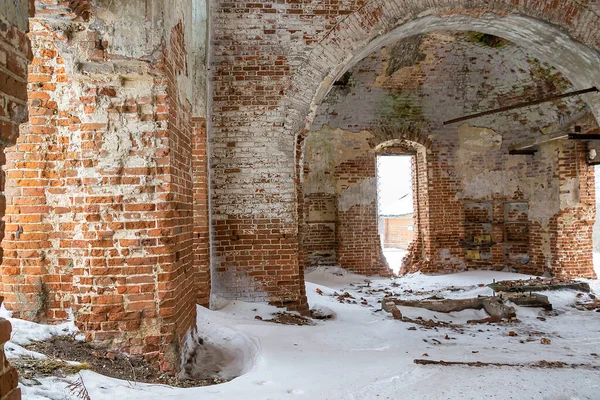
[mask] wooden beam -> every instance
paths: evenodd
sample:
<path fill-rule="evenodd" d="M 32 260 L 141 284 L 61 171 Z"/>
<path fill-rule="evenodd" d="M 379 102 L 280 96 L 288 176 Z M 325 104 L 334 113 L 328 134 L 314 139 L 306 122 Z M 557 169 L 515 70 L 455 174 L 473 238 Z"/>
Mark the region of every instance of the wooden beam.
<path fill-rule="evenodd" d="M 564 98 L 585 94 L 599 91 L 597 87 L 592 87 L 590 88 L 581 90 L 552 96 L 531 101 L 527 102 L 520 103 L 474 114 L 457 118 L 443 122 L 443 125 L 447 125 L 472 119 L 480 117 L 503 112 L 525 107 L 542 104 L 548 102 Z"/>
<path fill-rule="evenodd" d="M 570 133 L 563 131 L 552 134 L 546 135 L 531 139 L 525 140 L 510 147 L 509 154 L 514 155 L 532 155 L 537 151 L 534 147 L 550 142 L 558 140 L 596 141 L 600 140 L 600 133 L 588 133 L 584 134 L 580 133 Z"/>
<path fill-rule="evenodd" d="M 535 149 L 526 149 L 522 150 L 509 150 L 509 155 L 533 155 L 538 151 Z"/>
<path fill-rule="evenodd" d="M 569 140 L 600 140 L 600 134 L 583 134 L 575 133 L 573 134 L 569 134 L 568 137 Z"/>
<path fill-rule="evenodd" d="M 513 152 L 512 154 L 519 154 L 515 152 L 527 150 L 531 150 L 535 147 L 552 141 L 568 139 L 570 134 L 569 132 L 565 131 L 560 131 L 555 133 L 541 136 L 534 138 L 525 140 L 514 145 L 510 147 L 509 152 Z"/>

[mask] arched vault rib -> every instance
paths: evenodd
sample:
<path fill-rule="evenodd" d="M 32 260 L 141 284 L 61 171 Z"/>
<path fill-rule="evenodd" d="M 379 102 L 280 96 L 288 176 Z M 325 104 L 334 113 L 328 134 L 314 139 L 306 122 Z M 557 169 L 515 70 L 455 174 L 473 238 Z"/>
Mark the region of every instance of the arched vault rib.
<path fill-rule="evenodd" d="M 337 26 L 338 34 L 328 36 L 308 55 L 306 64 L 300 68 L 290 90 L 290 105 L 299 112 L 303 101 L 305 114 L 304 125 L 293 127 L 297 131 L 310 126 L 318 107 L 331 88 L 332 84 L 356 63 L 373 52 L 391 43 L 411 36 L 437 31 L 476 31 L 502 37 L 526 48 L 529 53 L 553 66 L 569 80 L 577 90 L 600 85 L 600 55 L 596 49 L 575 40 L 562 28 L 537 19 L 517 14 L 501 15 L 489 12 L 478 16 L 473 16 L 466 13 L 444 16 L 439 14 L 422 16 L 401 24 L 389 30 L 378 29 L 378 32 L 372 32 L 360 39 L 352 29 L 344 39 L 341 26 Z M 596 117 L 600 119 L 600 95 L 593 93 L 582 96 Z"/>

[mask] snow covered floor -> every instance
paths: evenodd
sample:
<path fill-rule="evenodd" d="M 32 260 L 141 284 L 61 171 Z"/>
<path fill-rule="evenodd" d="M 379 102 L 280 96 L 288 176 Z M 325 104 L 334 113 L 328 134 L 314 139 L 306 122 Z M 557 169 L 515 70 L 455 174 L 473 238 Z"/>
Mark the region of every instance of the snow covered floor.
<path fill-rule="evenodd" d="M 553 315 L 547 315 L 539 309 L 516 308 L 520 323 L 508 325 L 465 325 L 463 334 L 443 327 L 437 331 L 394 320 L 391 315 L 379 310 L 380 288 L 416 298 L 417 294 L 407 294 L 404 290 L 421 291 L 440 290 L 450 286 L 463 287 L 460 291 L 443 290 L 441 294 L 447 298 L 461 298 L 492 294 L 491 290 L 478 284 L 505 279 L 528 278 L 517 274 L 489 272 L 470 272 L 445 276 L 426 276 L 418 274 L 394 280 L 375 279 L 369 288 L 364 288 L 364 278 L 335 268 L 320 268 L 306 275 L 310 306 L 334 311 L 337 319 L 317 322 L 316 326 L 291 326 L 274 324 L 254 319 L 257 314 L 267 319 L 277 309 L 267 306 L 233 301 L 217 312 L 198 308 L 200 332 L 211 336 L 214 342 L 225 345 L 231 341 L 235 365 L 246 373 L 230 382 L 215 386 L 190 389 L 177 389 L 115 380 L 87 371 L 81 373 L 92 399 L 194 400 L 325 399 L 335 400 L 414 399 L 600 399 L 600 370 L 582 369 L 544 369 L 493 367 L 484 368 L 424 366 L 414 364 L 413 360 L 419 358 L 450 361 L 520 362 L 555 361 L 600 365 L 600 358 L 591 354 L 600 352 L 600 313 L 579 311 L 569 306 L 575 301 L 576 291 L 546 292 L 555 308 Z M 24 399 L 73 399 L 66 389 L 67 382 L 54 378 L 43 380 L 41 386 L 23 387 Z M 7 345 L 9 358 L 24 353 L 16 343 L 25 343 L 35 332 L 47 329 L 46 335 L 72 329 L 68 325 L 56 328 L 36 326 L 14 320 L 16 330 L 12 342 Z M 487 316 L 476 310 L 445 314 L 414 308 L 400 307 L 405 316 L 429 318 L 460 323 Z M 358 304 L 342 304 L 331 294 L 347 291 L 356 298 Z M 540 344 L 540 337 L 551 338 L 551 345 Z M 525 341 L 531 332 L 538 332 L 530 343 Z M 598 280 L 591 283 L 599 295 Z M 508 336 L 509 331 L 515 331 L 517 336 Z M 369 305 L 360 304 L 362 296 Z M 545 321 L 536 318 L 543 315 Z"/>

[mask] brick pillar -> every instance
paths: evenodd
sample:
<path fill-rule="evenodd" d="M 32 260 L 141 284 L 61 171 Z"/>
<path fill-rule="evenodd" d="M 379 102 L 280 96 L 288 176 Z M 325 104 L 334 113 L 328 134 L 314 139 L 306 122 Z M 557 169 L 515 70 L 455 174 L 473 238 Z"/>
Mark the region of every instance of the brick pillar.
<path fill-rule="evenodd" d="M 211 279 L 210 273 L 209 230 L 208 176 L 207 143 L 206 118 L 193 118 L 193 124 L 192 151 L 194 199 L 194 237 L 193 241 L 194 249 L 194 268 L 198 275 L 196 281 L 198 288 L 197 303 L 206 307 L 209 307 Z"/>
<path fill-rule="evenodd" d="M 413 194 L 414 230 L 414 236 L 412 241 L 409 245 L 407 254 L 403 259 L 400 274 L 417 270 L 415 265 L 422 264 L 431 250 L 430 232 L 429 225 L 429 206 L 427 160 L 427 148 L 420 146 L 415 147 L 416 155 L 412 157 L 411 164 L 411 181 Z"/>
<path fill-rule="evenodd" d="M 153 63 L 134 60 L 140 68 L 128 76 L 136 85 L 120 79 L 106 79 L 110 73 L 97 79 L 80 72 L 62 52 L 79 51 L 76 55 L 110 67 L 108 50 L 97 49 L 98 34 L 84 25 L 71 40 L 54 31 L 46 17 L 53 9 L 44 7 L 44 14 L 31 20 L 34 57 L 29 78 L 29 106 L 31 117 L 17 146 L 9 152 L 8 184 L 11 195 L 9 214 L 9 236 L 5 243 L 8 250 L 3 269 L 4 292 L 8 294 L 7 307 L 25 318 L 58 322 L 64 319 L 68 308 L 72 308 L 75 322 L 90 341 L 145 358 L 164 370 L 175 371 L 180 365 L 181 347 L 188 332 L 195 327 L 195 308 L 197 293 L 193 263 L 192 121 L 191 104 L 180 96 L 178 76 L 186 73 L 184 40 L 182 24 L 175 25 L 160 60 Z M 56 18 L 64 16 L 60 7 L 56 9 Z"/>
<path fill-rule="evenodd" d="M 456 189 L 458 185 L 456 178 L 450 176 L 445 171 L 453 170 L 452 159 L 448 159 L 445 154 L 441 154 L 440 148 L 436 146 L 427 153 L 427 211 L 427 221 L 425 231 L 429 234 L 425 241 L 425 255 L 430 259 L 419 264 L 419 269 L 425 273 L 447 273 L 465 270 L 465 250 L 462 242 L 465 236 L 463 201 L 456 198 Z"/>
<path fill-rule="evenodd" d="M 27 120 L 27 65 L 30 58 L 30 43 L 26 36 L 28 28 L 28 16 L 33 10 L 33 2 L 7 2 L 0 10 L 0 167 L 6 163 L 5 148 L 15 145 L 19 131 L 19 125 Z M 0 266 L 0 293 L 6 293 L 11 301 L 16 299 L 15 284 L 24 279 L 18 275 L 22 272 L 20 268 L 9 262 Z M 5 173 L 3 169 L 0 173 L 0 217 L 3 217 L 7 208 L 5 195 L 11 196 L 14 194 L 11 189 L 5 190 Z M 4 238 L 5 224 L 3 220 L 0 224 L 0 238 Z M 22 170 L 21 175 L 27 181 L 33 174 Z M 36 268 L 35 261 L 31 265 L 32 270 Z M 27 219 L 28 221 L 35 222 L 35 217 Z M 30 296 L 29 292 L 23 296 Z M 8 227 L 9 231 L 14 227 Z M 4 364 L 0 363 L 0 367 Z"/>
<path fill-rule="evenodd" d="M 593 266 L 593 226 L 596 214 L 595 201 L 594 167 L 587 165 L 586 161 L 587 155 L 586 144 L 581 142 L 566 141 L 560 144 L 558 163 L 558 175 L 560 186 L 560 203 L 561 211 L 557 216 L 555 239 L 553 253 L 552 272 L 554 276 L 579 277 L 596 278 Z"/>
<path fill-rule="evenodd" d="M 357 273 L 368 275 L 390 276 L 391 272 L 383 255 L 380 237 L 378 230 L 377 197 L 376 155 L 373 150 L 365 154 L 336 166 L 333 173 L 338 183 L 338 187 L 342 189 L 338 202 L 337 219 L 338 259 L 341 266 Z M 346 204 L 344 192 L 358 189 L 364 200 L 358 204 Z M 366 204 L 366 199 L 370 200 L 370 203 Z"/>
<path fill-rule="evenodd" d="M 63 303 L 61 281 L 70 289 L 71 272 L 64 269 L 66 265 L 59 265 L 61 249 L 51 250 L 53 241 L 59 240 L 58 232 L 72 230 L 66 225 L 54 225 L 48 214 L 62 215 L 70 209 L 63 204 L 55 204 L 46 197 L 51 196 L 56 200 L 65 195 L 65 180 L 71 171 L 64 170 L 59 173 L 55 168 L 67 157 L 67 142 L 58 140 L 58 127 L 74 126 L 75 121 L 59 109 L 56 92 L 66 94 L 69 84 L 64 73 L 64 62 L 59 55 L 51 36 L 34 28 L 33 39 L 33 59 L 28 78 L 28 102 L 30 121 L 22 127 L 16 146 L 7 149 L 7 234 L 4 241 L 5 257 L 2 265 L 7 307 L 14 311 L 16 317 L 45 322 L 58 322 L 66 318 L 65 308 L 71 307 L 69 302 Z M 33 27 L 42 28 L 34 23 Z"/>

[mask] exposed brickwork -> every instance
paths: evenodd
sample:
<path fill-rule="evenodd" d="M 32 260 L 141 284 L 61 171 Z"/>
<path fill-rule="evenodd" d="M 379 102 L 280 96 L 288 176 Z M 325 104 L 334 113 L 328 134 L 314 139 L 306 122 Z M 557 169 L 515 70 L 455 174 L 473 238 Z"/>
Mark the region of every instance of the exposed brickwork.
<path fill-rule="evenodd" d="M 359 204 L 346 205 L 342 196 L 338 203 L 337 218 L 338 258 L 339 264 L 348 269 L 360 274 L 389 276 L 390 271 L 381 251 L 381 240 L 378 230 L 378 222 L 376 197 L 372 192 L 370 201 L 367 205 L 365 201 L 354 201 Z M 341 163 L 334 168 L 333 173 L 334 178 L 341 193 L 358 185 L 363 185 L 367 180 L 371 182 L 370 188 L 371 193 L 377 179 L 376 164 L 376 158 L 373 151 Z"/>
<path fill-rule="evenodd" d="M 68 3 L 70 8 L 76 15 L 81 17 L 85 22 L 89 19 L 91 11 L 93 5 L 91 0 L 69 0 Z"/>
<path fill-rule="evenodd" d="M 384 218 L 383 224 L 384 234 L 383 233 L 384 240 L 383 245 L 387 248 L 398 248 L 407 249 L 414 239 L 414 222 L 412 217 L 391 217 L 389 218 Z"/>
<path fill-rule="evenodd" d="M 0 7 L 0 165 L 7 163 L 4 153 L 5 147 L 14 145 L 18 135 L 19 124 L 27 120 L 27 66 L 30 56 L 30 43 L 26 36 L 28 14 L 32 11 L 27 9 L 26 3 L 7 3 Z M 4 216 L 6 206 L 5 173 L 3 169 L 0 173 L 0 216 Z M 0 237 L 4 238 L 5 224 L 3 220 L 0 224 Z M 0 293 L 4 291 L 3 279 L 0 279 Z M 1 368 L 5 363 L 0 363 Z"/>
<path fill-rule="evenodd" d="M 589 170 L 571 170 L 585 162 L 585 151 L 564 151 L 551 144 L 545 145 L 535 157 L 509 156 L 507 147 L 534 135 L 540 129 L 572 117 L 585 109 L 582 103 L 575 100 L 481 118 L 470 125 L 443 126 L 442 122 L 450 117 L 517 101 L 521 97 L 529 98 L 569 90 L 570 85 L 559 73 L 513 45 L 491 48 L 481 44 L 468 34 L 458 34 L 432 34 L 418 39 L 418 52 L 408 59 L 406 47 L 415 43 L 400 42 L 371 55 L 351 69 L 348 84 L 335 86 L 317 112 L 312 135 L 325 135 L 334 145 L 330 151 L 326 140 L 315 143 L 309 135 L 308 147 L 318 152 L 357 153 L 341 165 L 329 167 L 330 161 L 322 154 L 308 159 L 324 166 L 313 179 L 326 179 L 342 170 L 348 174 L 340 184 L 343 189 L 365 179 L 363 169 L 374 161 L 374 148 L 410 139 L 423 143 L 426 151 L 416 151 L 413 178 L 416 238 L 405 261 L 405 268 L 427 272 L 458 271 L 470 268 L 512 268 L 522 272 L 542 274 L 547 268 L 556 273 L 592 275 L 590 223 L 593 219 L 594 207 L 586 195 L 580 197 L 578 184 L 589 180 Z M 576 240 L 587 244 L 574 251 L 556 242 L 557 235 L 576 236 Z M 333 128 L 343 128 L 344 138 L 334 140 L 328 136 Z M 571 223 L 577 221 L 573 230 L 555 219 L 564 213 Z M 365 223 L 358 219 L 355 230 L 369 236 Z M 354 139 L 360 130 L 369 131 L 362 144 Z M 353 223 L 351 219 L 340 217 L 348 232 Z M 370 235 L 376 234 L 375 216 L 371 216 Z M 343 255 L 340 250 L 337 255 L 343 267 Z M 558 199 L 566 196 L 572 205 Z M 389 65 L 402 66 L 390 71 Z M 482 129 L 477 127 L 490 127 L 497 131 Z M 578 259 L 573 253 L 586 255 Z"/>
<path fill-rule="evenodd" d="M 210 298 L 211 277 L 210 273 L 209 222 L 208 166 L 207 149 L 206 118 L 194 118 L 193 123 L 192 151 L 194 199 L 193 198 L 194 216 L 194 237 L 193 241 L 194 247 L 194 269 L 197 270 L 198 275 L 195 280 L 198 287 L 198 304 L 208 307 Z"/>
<path fill-rule="evenodd" d="M 558 163 L 558 171 L 560 186 L 560 201 L 564 208 L 557 217 L 556 244 L 551 271 L 555 276 L 578 277 L 594 278 L 593 261 L 593 243 L 592 238 L 594 221 L 596 216 L 595 201 L 595 179 L 594 168 L 586 164 L 587 153 L 585 143 L 576 143 L 568 142 L 561 145 Z"/>
<path fill-rule="evenodd" d="M 178 369 L 181 361 L 181 345 L 188 331 L 195 328 L 196 316 L 197 284 L 195 280 L 199 274 L 194 262 L 194 214 L 193 203 L 194 199 L 193 146 L 193 134 L 191 103 L 180 96 L 177 77 L 189 75 L 187 62 L 183 23 L 181 21 L 171 29 L 169 46 L 164 49 L 163 56 L 167 82 L 167 95 L 169 100 L 168 143 L 169 166 L 164 181 L 166 206 L 163 211 L 165 219 L 163 225 L 157 220 L 157 228 L 161 229 L 162 238 L 158 240 L 166 245 L 163 252 L 159 252 L 159 263 L 157 295 L 159 309 L 158 314 L 161 320 L 159 347 L 143 350 L 147 357 L 150 350 L 159 351 L 160 363 L 163 369 Z M 146 339 L 144 343 L 147 346 L 157 344 Z"/>
<path fill-rule="evenodd" d="M 27 2 L 16 4 L 7 4 L 0 7 L 0 141 L 3 147 L 13 144 L 18 136 L 18 125 L 27 119 L 27 111 L 26 102 L 27 98 L 26 85 L 27 65 L 30 54 L 29 42 L 26 36 L 26 22 L 9 20 L 8 17 L 26 19 L 28 15 Z"/>
<path fill-rule="evenodd" d="M 253 3 L 220 2 L 214 10 L 214 86 L 212 149 L 212 182 L 214 189 L 214 221 L 217 239 L 215 243 L 216 257 L 212 262 L 226 279 L 217 285 L 221 294 L 232 297 L 244 291 L 244 298 L 263 299 L 267 297 L 260 282 L 249 275 L 261 276 L 263 268 L 276 268 L 276 259 L 255 260 L 258 264 L 251 266 L 246 265 L 247 250 L 235 246 L 240 236 L 232 227 L 247 222 L 247 233 L 254 236 L 261 221 L 277 219 L 280 231 L 292 236 L 304 234 L 296 228 L 303 217 L 298 215 L 297 190 L 292 184 L 299 175 L 293 172 L 298 160 L 293 153 L 298 144 L 299 135 L 335 79 L 357 60 L 352 57 L 358 54 L 368 55 L 367 44 L 376 45 L 374 40 L 411 20 L 422 21 L 421 28 L 428 30 L 452 28 L 452 24 L 463 29 L 471 24 L 464 16 L 476 19 L 485 15 L 487 20 L 479 25 L 491 30 L 498 24 L 491 16 L 525 15 L 540 19 L 562 27 L 574 37 L 593 47 L 598 45 L 600 37 L 597 30 L 591 28 L 599 20 L 594 11 L 579 2 L 527 1 L 408 1 L 339 2 L 340 8 L 319 1 L 278 3 L 264 0 Z M 455 218 L 456 210 L 462 205 L 458 202 L 439 212 L 428 228 L 438 235 L 454 233 L 441 228 L 460 221 Z M 523 30 L 517 22 L 510 22 L 509 39 L 519 38 L 523 44 L 534 45 L 532 30 L 537 32 L 538 26 L 530 24 Z M 560 64 L 562 56 L 576 47 L 558 49 L 537 43 L 536 48 Z M 448 247 L 450 259 L 463 256 L 464 250 L 453 238 L 439 245 Z M 301 248 L 299 265 L 292 261 L 292 270 L 300 272 L 306 256 Z M 445 164 L 439 163 L 431 166 L 441 178 Z M 407 30 L 389 35 L 411 35 L 411 31 Z"/>
<path fill-rule="evenodd" d="M 292 70 L 296 62 L 289 57 L 309 49 L 343 18 L 366 3 L 362 1 L 326 1 L 278 3 L 264 0 L 253 3 L 223 2 L 215 7 L 213 15 L 213 50 L 215 69 L 213 89 L 213 131 L 211 137 L 212 183 L 214 191 L 213 204 L 215 267 L 218 295 L 256 300 L 268 300 L 276 304 L 305 307 L 304 287 L 298 256 L 298 218 L 297 195 L 295 187 L 296 136 L 298 132 L 286 133 L 287 116 L 282 107 L 283 93 L 291 84 Z M 271 282 L 279 268 L 284 279 L 277 284 Z M 255 253 L 249 252 L 250 240 L 255 240 Z M 280 46 L 282 36 L 289 46 Z M 271 227 L 268 231 L 258 228 L 265 225 Z M 249 17 L 240 20 L 241 13 Z M 265 240 L 264 245 L 256 240 Z"/>
<path fill-rule="evenodd" d="M 380 237 L 377 229 L 376 158 L 375 150 L 370 147 L 367 136 L 362 133 L 354 134 L 324 129 L 323 132 L 312 133 L 308 135 L 303 165 L 302 198 L 304 213 L 300 229 L 303 234 L 300 241 L 306 254 L 307 266 L 336 264 L 355 272 L 368 275 L 378 275 L 387 276 L 391 273 L 381 252 Z"/>
<path fill-rule="evenodd" d="M 27 120 L 27 65 L 31 57 L 30 43 L 26 36 L 27 29 L 27 19 L 33 11 L 33 1 L 28 2 L 6 2 L 0 6 L 0 167 L 6 163 L 5 152 L 5 147 L 14 145 L 19 132 L 19 125 Z M 17 372 L 9 363 L 4 352 L 4 344 L 10 340 L 12 327 L 9 321 L 0 317 L 0 400 L 21 400 L 21 391 L 18 387 L 18 379 Z M 4 217 L 6 205 L 5 173 L 3 169 L 0 173 L 0 218 Z M 0 239 L 5 237 L 5 224 L 3 220 L 0 224 Z M 0 279 L 0 294 L 5 291 L 3 279 Z M 0 307 L 3 303 L 4 297 L 0 296 Z M 3 253 L 0 249 L 0 262 L 3 257 Z"/>
<path fill-rule="evenodd" d="M 185 18 L 193 2 L 171 2 L 165 15 L 154 15 L 155 7 L 127 7 L 127 16 L 118 15 L 120 8 L 107 10 L 117 21 L 90 23 L 96 3 L 85 0 L 39 0 L 33 26 L 34 61 L 30 69 L 28 107 L 32 117 L 10 157 L 7 170 L 10 195 L 6 260 L 2 267 L 2 291 L 8 295 L 7 305 L 23 317 L 58 323 L 72 307 L 77 325 L 92 339 L 155 360 L 165 369 L 177 369 L 181 342 L 194 324 L 194 300 L 207 305 L 210 285 L 220 296 L 275 304 L 307 312 L 303 269 L 310 262 L 340 262 L 361 273 L 387 273 L 378 242 L 375 200 L 356 194 L 372 193 L 376 147 L 387 141 L 403 139 L 419 145 L 413 174 L 417 233 L 406 262 L 424 271 L 449 271 L 510 264 L 525 272 L 550 268 L 554 274 L 588 275 L 588 220 L 593 217 L 593 173 L 584 164 L 583 148 L 549 144 L 533 157 L 506 155 L 509 145 L 568 115 L 566 110 L 585 111 L 584 103 L 572 101 L 541 107 L 539 112 L 516 113 L 477 121 L 477 125 L 442 127 L 443 119 L 549 93 L 596 84 L 596 54 L 583 47 L 600 48 L 599 16 L 594 4 L 579 1 L 347 0 L 216 2 L 212 8 L 212 107 L 207 120 L 192 118 L 190 55 L 200 53 L 187 47 L 191 23 Z M 24 30 L 0 26 L 0 71 L 10 93 L 0 96 L 3 147 L 12 143 L 25 113 Z M 322 179 L 334 179 L 333 190 L 316 187 L 304 191 L 315 164 L 305 163 L 304 139 L 316 113 L 316 132 L 326 122 L 351 132 L 367 130 L 359 152 L 338 161 Z M 502 35 L 532 51 L 532 55 L 515 46 L 482 50 L 442 35 L 395 58 L 383 69 L 378 46 L 425 31 L 475 28 Z M 365 68 L 353 71 L 358 86 L 334 89 L 321 110 L 317 110 L 334 81 L 363 57 L 373 53 Z M 492 221 L 465 228 L 470 203 L 490 203 Z M 485 259 L 468 252 L 464 243 L 489 235 L 493 240 Z M 335 221 L 312 219 L 311 213 L 328 211 L 333 197 Z M 527 225 L 519 225 L 521 216 L 505 204 L 527 204 Z M 343 97 L 349 102 L 345 115 L 331 100 Z M 600 102 L 589 96 L 590 111 L 600 116 Z M 550 60 L 564 75 L 539 62 L 536 57 Z M 322 244 L 334 237 L 335 249 Z M 118 8 L 118 0 L 103 5 Z M 573 240 L 583 251 L 573 251 Z"/>
<path fill-rule="evenodd" d="M 152 61 L 129 59 L 128 64 L 137 66 L 108 77 L 95 71 L 119 70 L 122 65 L 106 45 L 99 46 L 98 34 L 88 26 L 70 38 L 53 29 L 51 15 L 64 17 L 64 3 L 39 5 L 37 17 L 31 20 L 34 57 L 29 76 L 29 97 L 30 123 L 24 126 L 17 146 L 9 151 L 8 182 L 10 197 L 8 224 L 10 234 L 4 244 L 8 254 L 1 269 L 8 306 L 17 316 L 55 323 L 66 319 L 69 307 L 73 310 L 75 322 L 90 341 L 147 358 L 165 370 L 175 370 L 180 367 L 181 344 L 195 324 L 195 307 L 198 291 L 199 267 L 194 265 L 192 143 L 191 103 L 180 94 L 180 80 L 189 76 L 183 24 L 176 24 L 169 33 L 161 56 Z M 97 63 L 84 64 L 91 69 L 71 64 L 76 51 Z"/>

